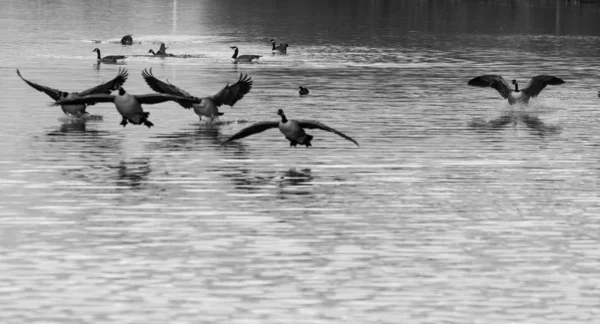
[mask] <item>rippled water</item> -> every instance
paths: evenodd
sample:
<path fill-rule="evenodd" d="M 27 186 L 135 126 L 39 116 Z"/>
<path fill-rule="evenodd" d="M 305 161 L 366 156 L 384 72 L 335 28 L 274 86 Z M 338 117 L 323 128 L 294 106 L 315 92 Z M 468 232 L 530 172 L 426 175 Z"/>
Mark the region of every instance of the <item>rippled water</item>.
<path fill-rule="evenodd" d="M 539 323 L 595 323 L 600 316 L 599 188 L 598 74 L 599 6 L 535 1 L 330 1 L 308 2 L 276 1 L 172 1 L 82 2 L 9 1 L 0 13 L 3 43 L 0 85 L 3 89 L 0 123 L 0 323 Z M 114 77 L 121 66 L 131 74 L 124 87 L 131 93 L 151 93 L 140 74 L 145 67 L 196 96 L 210 96 L 245 72 L 254 80 L 253 90 L 211 126 L 173 102 L 146 106 L 155 127 L 123 126 L 113 104 L 98 104 L 87 109 L 96 117 L 85 121 L 64 116 L 46 95 L 27 86 L 15 73 L 17 67 L 28 80 L 64 91 L 81 91 Z M 312 129 L 313 148 L 292 148 L 276 129 L 220 147 L 221 141 L 253 122 L 277 119 L 276 110 L 284 109 L 289 118 L 317 119 L 356 138 L 360 147 L 332 134 Z M 475 75 L 497 73 L 525 85 L 531 76 L 544 73 L 562 77 L 567 84 L 547 87 L 528 107 L 510 106 L 492 89 L 470 88 L 465 83 Z M 231 64 L 233 44 L 244 54 L 264 55 L 259 64 Z M 123 65 L 95 64 L 95 46 L 105 55 L 129 55 Z M 175 55 L 191 54 L 194 58 L 156 58 L 146 55 L 163 41 Z M 290 44 L 287 56 L 271 56 L 269 38 Z M 119 46 L 120 37 L 132 32 L 135 45 Z M 298 97 L 298 85 L 309 87 L 310 96 Z"/>

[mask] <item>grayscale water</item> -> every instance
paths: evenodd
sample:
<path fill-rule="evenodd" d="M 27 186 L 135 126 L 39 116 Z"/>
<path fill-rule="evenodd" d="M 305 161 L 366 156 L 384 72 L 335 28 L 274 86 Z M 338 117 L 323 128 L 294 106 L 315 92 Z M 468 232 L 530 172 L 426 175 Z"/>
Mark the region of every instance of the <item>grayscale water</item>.
<path fill-rule="evenodd" d="M 0 128 L 0 323 L 597 323 L 600 316 L 600 135 L 597 91 L 600 87 L 600 5 L 570 1 L 383 1 L 161 1 L 4 1 L 0 16 L 2 46 Z M 145 106 L 155 127 L 123 126 L 113 104 L 100 103 L 87 110 L 103 119 L 83 121 L 65 117 L 48 96 L 27 86 L 15 73 L 17 67 L 28 80 L 63 91 L 81 91 L 113 78 L 121 66 L 131 74 L 124 88 L 135 94 L 151 93 L 140 74 L 144 68 L 199 97 L 212 95 L 245 72 L 253 78 L 254 89 L 212 125 L 172 102 Z M 360 142 L 360 148 L 331 133 L 311 129 L 313 148 L 292 148 L 276 128 L 220 147 L 224 139 L 254 122 L 277 119 L 276 110 L 284 109 L 289 118 L 315 119 L 346 133 Z M 467 87 L 469 78 L 494 72 L 525 85 L 534 74 L 551 74 L 565 79 L 565 85 L 548 87 L 528 106 L 509 106 L 495 90 Z M 233 44 L 244 54 L 264 55 L 259 64 L 231 64 Z M 95 46 L 105 55 L 130 55 L 123 65 L 95 64 Z M 148 53 L 163 41 L 173 54 L 192 54 L 195 58 L 152 58 Z M 269 38 L 289 44 L 287 56 L 271 56 Z M 122 47 L 117 40 L 130 32 L 137 44 Z M 298 97 L 300 84 L 311 89 L 307 97 Z"/>

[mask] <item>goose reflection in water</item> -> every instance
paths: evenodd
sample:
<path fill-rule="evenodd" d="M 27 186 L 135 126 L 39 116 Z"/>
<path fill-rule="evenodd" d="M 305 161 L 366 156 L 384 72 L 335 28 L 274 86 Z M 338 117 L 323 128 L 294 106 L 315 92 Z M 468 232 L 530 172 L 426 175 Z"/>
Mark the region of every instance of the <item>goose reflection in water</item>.
<path fill-rule="evenodd" d="M 220 145 L 219 136 L 220 138 L 220 128 L 213 125 L 206 125 L 206 127 L 195 128 L 167 134 L 160 134 L 152 137 L 161 141 L 150 144 L 154 148 L 165 149 L 173 151 L 186 150 L 197 147 L 198 144 L 203 143 L 213 144 L 216 146 Z"/>
<path fill-rule="evenodd" d="M 128 187 L 134 189 L 139 189 L 143 184 L 147 182 L 149 174 L 151 173 L 151 169 L 149 161 L 149 158 L 141 158 L 130 161 L 121 161 L 118 165 L 109 167 L 117 170 L 117 186 L 123 186 Z"/>
<path fill-rule="evenodd" d="M 234 184 L 235 189 L 256 192 L 263 190 L 268 190 L 276 188 L 280 189 L 280 195 L 285 189 L 285 193 L 298 194 L 308 194 L 312 192 L 308 191 L 302 191 L 295 187 L 309 187 L 313 179 L 310 169 L 305 169 L 297 170 L 294 168 L 284 171 L 269 171 L 265 170 L 253 171 L 237 167 L 229 166 L 230 171 L 218 170 L 212 170 L 217 171 L 225 177 L 230 179 Z"/>
<path fill-rule="evenodd" d="M 546 124 L 537 116 L 532 115 L 532 114 L 520 111 L 510 111 L 497 118 L 487 121 L 482 118 L 473 118 L 469 123 L 469 127 L 480 130 L 499 130 L 511 125 L 515 127 L 519 122 L 525 125 L 533 134 L 541 136 L 558 134 L 561 130 L 560 126 Z"/>

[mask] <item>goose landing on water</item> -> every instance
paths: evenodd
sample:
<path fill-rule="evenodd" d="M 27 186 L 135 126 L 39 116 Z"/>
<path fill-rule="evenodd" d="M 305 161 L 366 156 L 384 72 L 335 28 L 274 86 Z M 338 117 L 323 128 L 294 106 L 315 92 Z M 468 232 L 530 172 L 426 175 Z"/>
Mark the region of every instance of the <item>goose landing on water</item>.
<path fill-rule="evenodd" d="M 93 51 L 93 52 L 97 52 L 97 61 L 100 63 L 117 63 L 117 62 L 125 59 L 126 57 L 127 56 L 119 55 L 113 55 L 102 57 L 101 54 L 100 50 L 97 48 L 96 47 Z"/>
<path fill-rule="evenodd" d="M 262 57 L 261 55 L 244 55 L 238 56 L 239 50 L 237 46 L 233 46 L 230 48 L 234 49 L 234 53 L 232 57 L 233 60 L 234 58 L 234 63 L 250 63 Z"/>
<path fill-rule="evenodd" d="M 193 99 L 197 99 L 201 101 L 197 103 L 181 102 L 177 101 L 181 106 L 187 109 L 193 108 L 195 113 L 201 118 L 202 116 L 209 117 L 211 121 L 216 117 L 224 114 L 219 112 L 218 107 L 225 104 L 233 107 L 237 101 L 241 100 L 252 88 L 252 81 L 250 77 L 240 74 L 239 80 L 231 86 L 228 84 L 216 94 L 212 96 L 199 99 L 192 96 L 187 92 L 172 84 L 161 81 L 154 77 L 152 73 L 152 69 L 149 71 L 145 70 L 141 73 L 146 82 L 151 89 L 157 92 Z"/>
<path fill-rule="evenodd" d="M 512 105 L 516 103 L 520 103 L 527 104 L 530 98 L 538 96 L 541 91 L 548 85 L 558 85 L 566 83 L 561 79 L 553 76 L 545 75 L 539 75 L 532 78 L 527 86 L 520 91 L 516 80 L 512 80 L 512 83 L 515 87 L 514 91 L 502 76 L 496 75 L 482 75 L 469 80 L 467 85 L 481 87 L 490 87 L 496 89 L 504 99 L 508 99 L 509 104 Z"/>
<path fill-rule="evenodd" d="M 112 90 L 117 90 L 126 82 L 128 75 L 127 69 L 119 69 L 118 74 L 115 78 L 107 82 L 81 92 L 65 92 L 31 82 L 22 77 L 19 70 L 17 68 L 17 73 L 20 78 L 30 86 L 35 89 L 46 94 L 58 103 L 62 99 L 72 99 L 93 94 L 99 94 L 104 93 L 109 95 Z M 87 105 L 93 105 L 93 103 L 84 104 L 60 105 L 66 116 L 70 115 L 77 116 L 87 115 L 86 109 Z"/>
<path fill-rule="evenodd" d="M 224 145 L 231 141 L 249 136 L 273 128 L 279 128 L 280 132 L 284 135 L 286 139 L 290 141 L 290 146 L 303 145 L 307 147 L 311 146 L 312 135 L 306 134 L 303 128 L 312 129 L 319 129 L 334 133 L 359 146 L 359 145 L 355 140 L 341 132 L 317 121 L 307 120 L 288 120 L 285 115 L 282 109 L 279 109 L 277 114 L 281 116 L 281 121 L 277 122 L 278 121 L 259 122 L 243 129 L 232 136 L 220 145 Z"/>
<path fill-rule="evenodd" d="M 121 86 L 117 96 L 105 94 L 98 94 L 90 95 L 74 99 L 62 100 L 54 105 L 63 104 L 85 104 L 101 102 L 113 102 L 117 110 L 122 116 L 122 120 L 120 124 L 125 127 L 128 122 L 136 125 L 143 124 L 149 128 L 154 125 L 148 119 L 149 113 L 143 111 L 141 104 L 155 104 L 170 101 L 193 103 L 197 103 L 200 99 L 193 99 L 161 94 L 132 95 L 127 93 Z"/>
<path fill-rule="evenodd" d="M 273 38 L 269 41 L 272 43 L 272 53 L 275 54 L 287 54 L 287 47 L 290 45 L 286 44 L 281 44 L 277 46 Z"/>

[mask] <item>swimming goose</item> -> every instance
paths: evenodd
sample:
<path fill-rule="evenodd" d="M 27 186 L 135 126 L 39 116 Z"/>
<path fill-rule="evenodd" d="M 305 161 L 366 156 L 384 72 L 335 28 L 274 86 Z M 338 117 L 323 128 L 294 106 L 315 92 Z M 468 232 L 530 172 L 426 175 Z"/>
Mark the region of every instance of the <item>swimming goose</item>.
<path fill-rule="evenodd" d="M 132 35 L 130 34 L 128 35 L 123 36 L 120 42 L 123 45 L 132 45 L 133 43 Z"/>
<path fill-rule="evenodd" d="M 166 49 L 168 49 L 165 45 L 164 43 L 161 43 L 159 50 L 156 52 L 154 52 L 151 48 L 148 52 L 148 53 L 152 53 L 155 56 L 173 56 L 173 54 L 166 53 Z"/>
<path fill-rule="evenodd" d="M 97 60 L 98 62 L 107 63 L 117 63 L 117 61 L 122 60 L 123 60 L 127 57 L 126 56 L 120 55 L 113 55 L 102 57 L 101 58 L 101 53 L 99 49 L 97 48 L 96 47 L 93 51 L 93 52 L 97 52 Z"/>
<path fill-rule="evenodd" d="M 209 117 L 212 121 L 215 117 L 224 114 L 219 112 L 218 107 L 224 104 L 233 107 L 235 103 L 241 99 L 251 90 L 253 82 L 249 76 L 240 74 L 240 79 L 230 87 L 229 83 L 221 90 L 216 94 L 210 97 L 201 98 L 199 103 L 178 102 L 181 106 L 187 109 L 193 108 L 195 113 L 201 118 L 202 116 Z M 150 88 L 157 92 L 188 98 L 195 98 L 185 91 L 170 83 L 166 83 L 155 78 L 152 73 L 152 68 L 150 71 L 144 70 L 142 75 Z"/>
<path fill-rule="evenodd" d="M 118 74 L 115 78 L 107 82 L 81 92 L 65 92 L 31 82 L 22 77 L 19 70 L 17 69 L 18 76 L 26 83 L 33 88 L 48 95 L 50 97 L 57 102 L 63 99 L 72 99 L 93 94 L 98 94 L 103 93 L 110 94 L 111 91 L 116 90 L 124 84 L 128 76 L 127 70 L 123 69 L 119 69 Z M 86 109 L 87 105 L 93 105 L 93 103 L 84 104 L 61 105 L 62 111 L 67 115 L 74 115 L 79 116 L 87 114 Z"/>
<path fill-rule="evenodd" d="M 106 94 L 94 94 L 72 99 L 61 100 L 59 103 L 55 103 L 55 105 L 62 104 L 85 104 L 101 102 L 113 102 L 117 110 L 122 116 L 122 120 L 120 124 L 125 127 L 129 121 L 136 125 L 143 124 L 149 128 L 154 125 L 148 119 L 149 113 L 143 111 L 141 104 L 155 104 L 167 101 L 172 101 L 194 103 L 200 100 L 156 93 L 143 95 L 134 95 L 128 94 L 121 86 L 117 96 Z"/>
<path fill-rule="evenodd" d="M 500 75 L 482 75 L 469 80 L 467 85 L 481 87 L 491 87 L 497 90 L 503 98 L 508 99 L 509 104 L 512 105 L 516 103 L 520 103 L 527 104 L 530 98 L 538 96 L 541 91 L 548 85 L 558 85 L 566 83 L 561 79 L 553 76 L 545 75 L 539 75 L 532 78 L 527 86 L 520 91 L 516 80 L 512 80 L 512 83 L 515 87 L 514 91 L 510 86 Z"/>
<path fill-rule="evenodd" d="M 271 39 L 272 47 L 272 53 L 275 54 L 277 53 L 282 54 L 287 54 L 287 47 L 290 45 L 286 44 L 281 44 L 277 46 L 274 40 L 275 39 Z"/>
<path fill-rule="evenodd" d="M 251 61 L 257 60 L 261 57 L 263 56 L 259 55 L 244 55 L 238 56 L 238 54 L 239 50 L 237 46 L 233 46 L 230 48 L 234 49 L 234 53 L 232 57 L 233 58 L 235 63 L 243 62 L 248 63 L 253 62 Z"/>
<path fill-rule="evenodd" d="M 301 95 L 305 95 L 309 94 L 309 90 L 307 88 L 300 86 L 299 85 L 299 90 L 300 88 L 299 93 Z"/>
<path fill-rule="evenodd" d="M 304 128 L 311 129 L 319 129 L 334 133 L 354 143 L 358 146 L 360 145 L 355 140 L 339 131 L 325 125 L 317 121 L 307 120 L 288 120 L 285 115 L 282 109 L 279 109 L 277 114 L 281 116 L 281 121 L 277 122 L 278 121 L 259 122 L 243 129 L 232 136 L 220 145 L 224 145 L 231 141 L 249 136 L 254 134 L 259 133 L 271 128 L 279 128 L 280 132 L 284 135 L 286 139 L 290 141 L 290 146 L 296 147 L 297 144 L 305 145 L 307 147 L 312 146 L 311 143 L 313 136 L 305 133 Z"/>

